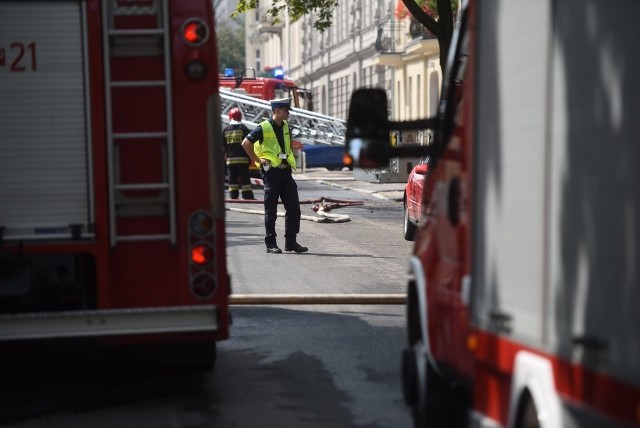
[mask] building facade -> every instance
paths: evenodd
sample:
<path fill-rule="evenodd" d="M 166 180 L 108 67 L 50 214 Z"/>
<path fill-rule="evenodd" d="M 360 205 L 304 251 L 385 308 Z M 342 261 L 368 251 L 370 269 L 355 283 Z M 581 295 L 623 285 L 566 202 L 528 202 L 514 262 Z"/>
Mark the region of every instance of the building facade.
<path fill-rule="evenodd" d="M 298 86 L 309 89 L 313 93 L 315 111 L 342 119 L 347 119 L 350 96 L 354 89 L 362 87 L 377 87 L 386 89 L 390 102 L 390 117 L 395 120 L 409 120 L 434 115 L 437 109 L 441 78 L 439 63 L 439 50 L 437 41 L 419 25 L 413 25 L 410 17 L 398 18 L 396 11 L 400 0 L 341 0 L 334 11 L 331 27 L 323 32 L 313 29 L 314 15 L 307 15 L 293 24 L 284 16 L 281 23 L 272 23 L 264 19 L 272 0 L 261 0 L 258 8 L 247 13 L 245 20 L 247 41 L 246 66 L 258 70 L 267 70 L 281 65 Z"/>
<path fill-rule="evenodd" d="M 234 19 L 231 19 L 231 13 L 235 10 L 238 0 L 212 0 L 214 8 L 215 13 L 216 23 L 223 23 L 232 27 L 232 28 L 238 25 Z"/>

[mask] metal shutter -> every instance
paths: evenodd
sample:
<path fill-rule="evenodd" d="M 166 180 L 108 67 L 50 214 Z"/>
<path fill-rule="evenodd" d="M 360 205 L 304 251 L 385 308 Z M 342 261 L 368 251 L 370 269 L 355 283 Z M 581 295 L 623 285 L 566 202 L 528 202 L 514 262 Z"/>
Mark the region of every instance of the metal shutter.
<path fill-rule="evenodd" d="M 4 227 L 3 240 L 51 239 L 70 237 L 72 224 L 83 225 L 82 232 L 86 234 L 90 220 L 88 160 L 87 113 L 86 103 L 87 85 L 84 62 L 83 7 L 78 1 L 0 1 L 0 227 Z"/>

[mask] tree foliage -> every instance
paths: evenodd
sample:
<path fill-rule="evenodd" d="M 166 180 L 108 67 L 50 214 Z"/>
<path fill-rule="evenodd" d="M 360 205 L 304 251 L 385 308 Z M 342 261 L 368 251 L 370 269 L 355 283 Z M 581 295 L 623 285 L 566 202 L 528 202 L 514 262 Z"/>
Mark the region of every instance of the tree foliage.
<path fill-rule="evenodd" d="M 226 68 L 232 68 L 235 70 L 243 70 L 245 67 L 245 31 L 243 22 L 237 18 L 236 25 L 230 25 L 228 22 L 222 21 L 218 23 L 216 29 L 218 53 L 218 69 L 223 70 Z"/>
<path fill-rule="evenodd" d="M 285 13 L 287 14 L 291 22 L 295 22 L 304 15 L 315 14 L 315 19 L 312 26 L 322 32 L 331 26 L 334 8 L 338 5 L 338 0 L 271 0 L 271 5 L 268 9 L 266 19 L 273 23 L 281 22 Z M 240 0 L 231 16 L 236 16 L 249 10 L 256 9 L 259 5 L 259 0 Z"/>
<path fill-rule="evenodd" d="M 440 63 L 443 70 L 446 65 L 446 60 L 450 47 L 454 26 L 455 13 L 457 9 L 458 0 L 401 0 L 409 14 L 435 35 L 438 40 L 440 48 Z M 334 10 L 340 0 L 271 0 L 271 5 L 267 11 L 266 19 L 272 23 L 277 23 L 282 21 L 284 14 L 288 15 L 289 19 L 294 22 L 305 15 L 314 14 L 315 18 L 312 26 L 318 30 L 323 31 L 331 26 Z M 236 16 L 259 6 L 259 0 L 240 0 L 231 16 Z"/>
<path fill-rule="evenodd" d="M 412 16 L 419 22 L 435 35 L 438 40 L 440 49 L 440 65 L 444 73 L 446 65 L 446 61 L 450 47 L 455 23 L 454 20 L 458 2 L 457 0 L 402 0 L 402 2 Z"/>

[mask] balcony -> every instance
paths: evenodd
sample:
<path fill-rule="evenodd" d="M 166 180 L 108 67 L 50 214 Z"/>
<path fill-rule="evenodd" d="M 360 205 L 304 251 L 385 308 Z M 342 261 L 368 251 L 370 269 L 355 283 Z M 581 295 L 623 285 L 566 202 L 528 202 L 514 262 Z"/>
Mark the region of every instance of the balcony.
<path fill-rule="evenodd" d="M 381 23 L 378 27 L 378 33 L 375 43 L 375 47 L 378 54 L 375 58 L 375 62 L 380 65 L 399 66 L 405 60 L 407 55 L 423 54 L 428 55 L 438 52 L 439 46 L 437 39 L 434 35 L 415 19 L 411 19 L 408 33 L 404 33 L 406 26 L 406 21 L 389 21 Z"/>
<path fill-rule="evenodd" d="M 409 34 L 412 40 L 421 39 L 436 39 L 436 36 L 429 30 L 414 18 L 410 18 Z"/>
<path fill-rule="evenodd" d="M 417 54 L 430 55 L 439 52 L 439 44 L 435 35 L 415 19 L 411 18 L 408 35 L 410 38 L 405 47 L 405 52 L 408 54 Z"/>
<path fill-rule="evenodd" d="M 381 65 L 397 65 L 402 63 L 401 56 L 404 52 L 404 46 L 402 34 L 404 26 L 402 22 L 398 21 L 388 21 L 382 23 L 378 26 L 377 35 L 375 43 L 375 48 L 377 53 L 376 62 Z"/>
<path fill-rule="evenodd" d="M 284 25 L 282 21 L 278 22 L 272 22 L 269 20 L 262 20 L 257 22 L 256 29 L 259 33 L 264 34 L 281 34 Z"/>

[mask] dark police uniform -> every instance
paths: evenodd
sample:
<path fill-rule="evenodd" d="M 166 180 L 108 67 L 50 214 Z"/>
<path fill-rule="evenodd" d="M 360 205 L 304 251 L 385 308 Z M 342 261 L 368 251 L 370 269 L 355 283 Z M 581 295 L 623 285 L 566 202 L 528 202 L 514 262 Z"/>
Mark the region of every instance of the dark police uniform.
<path fill-rule="evenodd" d="M 259 158 L 270 160 L 269 170 L 261 169 L 264 186 L 265 227 L 266 231 L 265 242 L 268 252 L 273 253 L 281 252 L 277 246 L 275 226 L 277 215 L 278 198 L 282 200 L 286 211 L 285 220 L 285 251 L 306 252 L 307 248 L 298 244 L 295 236 L 299 233 L 301 215 L 297 185 L 292 176 L 292 171 L 295 167 L 295 160 L 291 146 L 290 130 L 287 122 L 283 121 L 280 127 L 272 118 L 264 121 L 245 138 L 254 144 L 254 151 Z"/>

